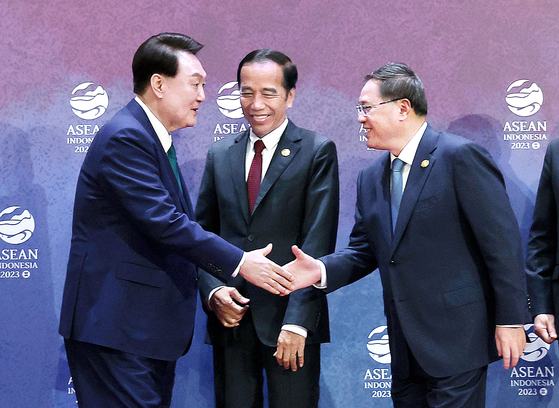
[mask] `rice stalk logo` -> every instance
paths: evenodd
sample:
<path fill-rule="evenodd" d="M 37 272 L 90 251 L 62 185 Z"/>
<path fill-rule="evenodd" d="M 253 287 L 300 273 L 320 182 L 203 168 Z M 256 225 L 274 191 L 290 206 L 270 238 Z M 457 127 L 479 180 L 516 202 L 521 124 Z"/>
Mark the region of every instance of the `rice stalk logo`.
<path fill-rule="evenodd" d="M 543 93 L 539 86 L 534 82 L 522 79 L 524 80 L 517 80 L 510 85 L 507 90 L 506 102 L 510 111 L 517 115 L 517 116 L 526 117 L 533 115 L 539 111 L 543 102 Z"/>
<path fill-rule="evenodd" d="M 0 212 L 0 239 L 9 244 L 21 244 L 28 240 L 33 234 L 35 227 L 35 222 L 33 217 L 28 210 L 21 210 L 19 206 L 12 206 Z"/>
<path fill-rule="evenodd" d="M 225 84 L 219 89 L 218 94 L 219 96 L 216 101 L 220 112 L 227 117 L 233 119 L 238 119 L 243 118 L 243 114 L 240 99 L 240 92 L 237 88 L 237 82 L 233 81 Z M 233 89 L 233 91 L 229 90 Z"/>
<path fill-rule="evenodd" d="M 389 339 L 387 331 L 387 326 L 380 326 L 376 328 L 369 334 L 368 339 L 367 348 L 369 352 L 369 356 L 374 360 L 379 363 L 384 364 L 391 364 L 391 359 L 389 343 Z"/>
<path fill-rule="evenodd" d="M 540 337 L 535 334 L 532 324 L 528 324 L 523 326 L 528 334 L 529 341 L 531 342 L 526 344 L 526 347 L 520 359 L 530 362 L 534 362 L 538 361 L 542 359 L 547 355 L 551 345 L 542 340 Z"/>
<path fill-rule="evenodd" d="M 74 113 L 77 116 L 82 119 L 89 120 L 97 119 L 104 114 L 108 106 L 108 96 L 105 90 L 100 86 L 95 87 L 93 82 L 85 82 L 75 87 L 72 93 L 73 96 L 70 100 L 70 104 Z"/>

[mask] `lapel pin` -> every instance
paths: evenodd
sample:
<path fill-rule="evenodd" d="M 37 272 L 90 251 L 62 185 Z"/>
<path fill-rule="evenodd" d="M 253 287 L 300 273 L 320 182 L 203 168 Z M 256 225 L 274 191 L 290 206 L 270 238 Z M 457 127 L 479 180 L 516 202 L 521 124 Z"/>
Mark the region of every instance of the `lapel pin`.
<path fill-rule="evenodd" d="M 288 148 L 281 150 L 281 155 L 285 157 L 289 156 L 291 153 L 290 149 L 286 149 Z"/>
<path fill-rule="evenodd" d="M 420 165 L 421 165 L 422 168 L 425 168 L 429 166 L 430 162 L 429 160 L 423 160 Z"/>

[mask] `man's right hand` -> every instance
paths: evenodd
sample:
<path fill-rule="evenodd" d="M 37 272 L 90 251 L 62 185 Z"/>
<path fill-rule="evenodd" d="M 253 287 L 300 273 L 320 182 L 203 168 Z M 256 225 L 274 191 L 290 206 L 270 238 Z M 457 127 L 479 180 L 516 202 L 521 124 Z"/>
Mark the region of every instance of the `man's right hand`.
<path fill-rule="evenodd" d="M 321 280 L 321 272 L 320 263 L 321 262 L 306 254 L 294 244 L 292 247 L 292 251 L 296 258 L 295 260 L 285 265 L 284 268 L 294 276 L 293 285 L 293 290 L 296 290 L 307 287 L 320 282 Z"/>
<path fill-rule="evenodd" d="M 557 339 L 557 332 L 556 332 L 554 315 L 550 314 L 538 314 L 534 319 L 534 330 L 536 334 L 546 342 L 550 344 Z"/>
<path fill-rule="evenodd" d="M 245 260 L 243 264 L 240 268 L 239 274 L 245 279 L 251 283 L 264 289 L 274 294 L 287 295 L 293 291 L 293 278 L 292 274 L 265 257 L 272 251 L 272 244 L 268 244 L 265 248 L 251 251 L 245 253 Z"/>
<path fill-rule="evenodd" d="M 215 291 L 209 301 L 209 304 L 212 310 L 223 325 L 228 328 L 234 327 L 238 326 L 240 321 L 248 309 L 249 299 L 244 297 L 238 292 L 236 288 L 225 286 Z"/>

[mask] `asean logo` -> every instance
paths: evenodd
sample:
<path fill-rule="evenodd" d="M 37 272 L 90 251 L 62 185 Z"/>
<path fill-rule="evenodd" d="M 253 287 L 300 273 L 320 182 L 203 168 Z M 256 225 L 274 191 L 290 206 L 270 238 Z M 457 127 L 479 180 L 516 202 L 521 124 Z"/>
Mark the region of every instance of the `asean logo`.
<path fill-rule="evenodd" d="M 19 211 L 15 211 L 21 208 L 17 206 L 12 206 L 0 212 L 0 239 L 9 244 L 21 244 L 28 240 L 33 234 L 35 227 L 35 222 L 33 217 L 28 210 Z"/>
<path fill-rule="evenodd" d="M 233 119 L 238 119 L 243 118 L 243 114 L 240 99 L 240 92 L 237 88 L 237 81 L 228 82 L 219 89 L 218 94 L 219 96 L 216 101 L 220 112 L 227 117 Z M 234 89 L 231 93 L 230 90 L 233 88 Z"/>
<path fill-rule="evenodd" d="M 85 82 L 75 87 L 72 92 L 73 97 L 70 100 L 70 104 L 74 113 L 77 116 L 82 119 L 89 120 L 97 119 L 104 114 L 108 106 L 108 96 L 105 90 L 101 86 L 97 86 L 92 82 Z"/>
<path fill-rule="evenodd" d="M 384 364 L 391 364 L 391 359 L 389 343 L 389 339 L 387 331 L 387 326 L 380 326 L 376 328 L 369 334 L 368 339 L 367 348 L 369 352 L 369 356 L 374 360 L 379 363 Z"/>
<path fill-rule="evenodd" d="M 533 115 L 539 111 L 543 102 L 543 92 L 537 84 L 528 80 L 522 79 L 514 82 L 508 87 L 507 91 L 506 102 L 510 111 L 518 116 L 525 117 Z"/>
<path fill-rule="evenodd" d="M 542 340 L 540 337 L 535 334 L 532 324 L 528 324 L 523 326 L 528 334 L 528 338 L 530 339 L 530 343 L 527 343 L 524 352 L 521 357 L 521 359 L 530 362 L 535 362 L 540 360 L 544 358 L 547 354 L 551 346 L 551 345 Z"/>

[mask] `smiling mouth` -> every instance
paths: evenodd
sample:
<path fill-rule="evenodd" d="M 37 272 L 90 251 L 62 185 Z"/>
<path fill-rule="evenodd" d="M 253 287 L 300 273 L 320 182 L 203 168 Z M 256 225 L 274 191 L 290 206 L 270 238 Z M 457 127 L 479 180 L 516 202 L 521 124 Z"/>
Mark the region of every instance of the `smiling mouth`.
<path fill-rule="evenodd" d="M 254 115 L 254 114 L 250 116 L 257 122 L 266 120 L 270 115 L 268 114 L 264 114 Z"/>

